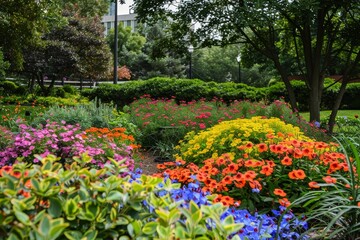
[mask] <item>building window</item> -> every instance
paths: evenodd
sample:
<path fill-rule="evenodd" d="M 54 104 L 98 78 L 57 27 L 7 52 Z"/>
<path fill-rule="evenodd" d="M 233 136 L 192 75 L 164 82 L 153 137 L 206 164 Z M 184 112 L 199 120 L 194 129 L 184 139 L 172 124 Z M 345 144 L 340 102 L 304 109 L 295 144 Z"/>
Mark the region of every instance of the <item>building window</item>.
<path fill-rule="evenodd" d="M 132 27 L 131 24 L 131 20 L 127 20 L 126 26 L 128 27 Z"/>

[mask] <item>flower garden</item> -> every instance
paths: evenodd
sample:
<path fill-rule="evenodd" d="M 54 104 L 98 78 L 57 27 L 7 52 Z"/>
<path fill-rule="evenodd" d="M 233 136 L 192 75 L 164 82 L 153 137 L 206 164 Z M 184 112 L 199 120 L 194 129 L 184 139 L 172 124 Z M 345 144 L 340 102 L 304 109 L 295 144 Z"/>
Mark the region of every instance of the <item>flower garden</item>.
<path fill-rule="evenodd" d="M 358 190 L 360 169 L 359 140 L 355 135 L 341 135 L 341 127 L 336 138 L 331 138 L 313 124 L 309 124 L 296 113 L 292 112 L 284 101 L 278 101 L 268 104 L 237 101 L 227 104 L 218 99 L 183 102 L 172 99 L 156 100 L 144 95 L 119 111 L 110 106 L 102 103 L 87 105 L 39 107 L 39 112 L 33 111 L 30 119 L 21 115 L 21 104 L 12 112 L 6 112 L 1 121 L 0 144 L 0 238 L 19 239 L 354 239 L 360 236 L 360 195 Z M 164 161 L 157 165 L 158 172 L 151 175 L 141 174 L 141 155 L 144 148 L 162 156 Z M 359 118 L 353 118 L 350 124 L 353 129 L 360 126 Z M 77 116 L 82 116 L 75 122 L 70 122 Z"/>

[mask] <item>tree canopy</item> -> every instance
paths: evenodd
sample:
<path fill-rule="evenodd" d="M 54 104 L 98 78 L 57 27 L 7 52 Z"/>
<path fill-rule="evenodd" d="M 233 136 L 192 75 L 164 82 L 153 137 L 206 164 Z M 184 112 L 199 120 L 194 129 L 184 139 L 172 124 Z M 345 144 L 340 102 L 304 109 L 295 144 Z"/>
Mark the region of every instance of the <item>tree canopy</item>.
<path fill-rule="evenodd" d="M 200 47 L 215 45 L 226 45 L 232 43 L 240 43 L 246 45 L 272 62 L 278 72 L 288 91 L 291 105 L 296 111 L 296 95 L 290 83 L 289 76 L 295 73 L 300 75 L 307 85 L 310 93 L 310 119 L 314 121 L 320 121 L 320 111 L 321 95 L 323 88 L 324 77 L 331 74 L 338 74 L 343 76 L 342 83 L 343 87 L 334 103 L 333 111 L 336 116 L 336 108 L 343 95 L 349 80 L 359 74 L 357 66 L 360 59 L 360 43 L 356 35 L 360 28 L 360 5 L 358 0 L 295 0 L 291 1 L 277 0 L 238 1 L 233 0 L 225 1 L 192 0 L 186 1 L 154 0 L 135 0 L 134 5 L 140 21 L 150 23 L 166 18 L 171 20 L 170 30 L 174 39 L 182 39 L 185 44 L 196 44 Z"/>
<path fill-rule="evenodd" d="M 68 11 L 64 10 L 63 15 L 69 21 L 67 25 L 54 28 L 48 33 L 43 36 L 43 44 L 40 46 L 28 46 L 24 52 L 24 72 L 30 75 L 34 82 L 36 79 L 43 90 L 44 94 L 48 94 L 52 86 L 45 88 L 43 80 L 46 77 L 54 81 L 58 79 L 73 77 L 78 78 L 89 78 L 94 79 L 105 78 L 110 71 L 111 63 L 111 54 L 109 49 L 103 36 L 103 27 L 98 18 L 81 17 L 75 10 Z"/>

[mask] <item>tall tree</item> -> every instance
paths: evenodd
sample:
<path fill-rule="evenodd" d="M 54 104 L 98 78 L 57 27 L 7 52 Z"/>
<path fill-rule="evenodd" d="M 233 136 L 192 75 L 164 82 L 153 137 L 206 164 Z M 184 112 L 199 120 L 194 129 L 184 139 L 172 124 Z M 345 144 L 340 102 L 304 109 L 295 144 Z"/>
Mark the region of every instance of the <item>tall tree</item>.
<path fill-rule="evenodd" d="M 88 18 L 90 17 L 82 17 L 75 11 L 70 11 L 64 10 L 63 14 L 68 20 L 68 25 L 55 28 L 43 36 L 44 45 L 26 48 L 25 57 L 24 72 L 30 74 L 32 81 L 32 86 L 35 81 L 39 84 L 45 95 L 49 94 L 54 84 L 54 81 L 67 77 L 98 79 L 106 77 L 111 66 L 111 54 L 109 49 L 103 36 L 103 27 L 98 17 Z M 44 80 L 46 77 L 51 79 L 52 83 L 47 87 L 45 87 Z"/>
<path fill-rule="evenodd" d="M 226 45 L 230 43 L 242 43 L 249 44 L 253 49 L 272 61 L 287 89 L 292 109 L 297 110 L 295 94 L 289 80 L 289 65 L 298 69 L 307 85 L 310 95 L 310 121 L 320 121 L 320 105 L 323 88 L 324 77 L 333 71 L 333 63 L 341 59 L 342 67 L 337 68 L 337 73 L 343 75 L 342 83 L 344 88 L 338 95 L 337 102 L 342 99 L 347 84 L 351 78 L 359 74 L 355 66 L 359 63 L 360 45 L 354 34 L 360 30 L 360 8 L 358 0 L 297 0 L 289 1 L 279 0 L 237 1 L 233 0 L 225 1 L 219 1 L 193 0 L 177 2 L 175 7 L 170 7 L 174 1 L 166 0 L 135 0 L 135 9 L 141 21 L 151 22 L 166 17 L 172 19 L 172 29 L 176 29 L 173 34 L 174 37 L 198 43 L 202 46 L 217 45 Z M 336 115 L 337 108 L 332 111 Z"/>
<path fill-rule="evenodd" d="M 29 0 L 0 0 L 0 45 L 4 54 L 4 58 L 11 63 L 11 68 L 17 70 L 22 68 L 23 60 L 23 52 L 24 46 L 33 46 L 41 44 L 41 36 L 55 25 L 65 24 L 65 22 L 61 15 L 61 9 L 58 0 L 39 1 Z"/>

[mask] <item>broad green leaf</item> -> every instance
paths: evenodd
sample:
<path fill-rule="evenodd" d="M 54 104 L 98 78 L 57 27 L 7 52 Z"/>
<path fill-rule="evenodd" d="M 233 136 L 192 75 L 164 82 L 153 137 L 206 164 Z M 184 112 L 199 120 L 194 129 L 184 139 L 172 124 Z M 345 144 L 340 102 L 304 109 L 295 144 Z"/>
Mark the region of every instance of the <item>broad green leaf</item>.
<path fill-rule="evenodd" d="M 115 191 L 111 191 L 107 196 L 106 199 L 109 201 L 120 201 L 122 199 L 123 195 L 121 192 L 117 191 L 113 190 Z"/>
<path fill-rule="evenodd" d="M 48 209 L 48 213 L 52 216 L 50 217 L 57 218 L 61 215 L 62 211 L 62 205 L 60 200 L 56 198 L 51 198 L 49 199 L 50 205 Z"/>
<path fill-rule="evenodd" d="M 87 240 L 95 240 L 98 233 L 98 231 L 93 229 L 90 229 L 86 232 L 85 232 L 82 238 L 83 239 L 85 238 Z"/>
<path fill-rule="evenodd" d="M 155 233 L 156 229 L 156 228 L 158 225 L 158 223 L 156 222 L 149 222 L 147 223 L 146 223 L 142 230 L 142 232 L 146 234 L 147 235 L 153 235 Z"/>
<path fill-rule="evenodd" d="M 15 210 L 14 213 L 16 217 L 19 221 L 25 225 L 26 225 L 30 226 L 31 224 L 30 219 L 28 215 L 20 211 Z"/>
<path fill-rule="evenodd" d="M 47 236 L 49 233 L 51 226 L 49 216 L 44 216 L 39 225 L 39 231 L 41 235 Z"/>

